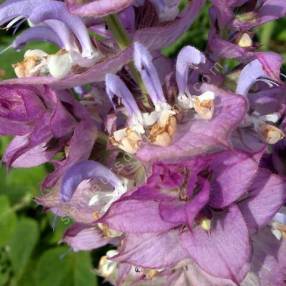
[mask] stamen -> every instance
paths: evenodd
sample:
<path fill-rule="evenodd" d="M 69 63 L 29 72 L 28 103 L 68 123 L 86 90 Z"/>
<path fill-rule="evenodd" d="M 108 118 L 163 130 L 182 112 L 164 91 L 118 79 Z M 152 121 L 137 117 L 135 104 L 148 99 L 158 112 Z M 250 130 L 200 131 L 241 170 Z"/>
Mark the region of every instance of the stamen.
<path fill-rule="evenodd" d="M 112 137 L 110 139 L 111 143 L 124 151 L 131 154 L 135 154 L 138 150 L 140 146 L 142 139 L 141 135 L 135 131 L 131 128 L 123 128 L 125 129 L 121 129 L 114 132 Z"/>
<path fill-rule="evenodd" d="M 118 254 L 118 252 L 114 250 L 109 250 L 106 254 L 106 256 L 101 257 L 100 261 L 99 262 L 99 267 L 98 271 L 100 275 L 106 278 L 110 277 L 111 275 L 115 273 L 117 266 L 117 262 L 113 261 L 114 260 L 108 259 Z"/>
<path fill-rule="evenodd" d="M 29 50 L 24 54 L 24 58 L 22 62 L 17 63 L 13 65 L 15 73 L 16 73 L 17 77 L 21 78 L 24 77 L 37 76 L 44 75 L 48 74 L 47 62 L 48 54 L 41 50 Z"/>
<path fill-rule="evenodd" d="M 253 42 L 249 34 L 247 33 L 243 33 L 238 42 L 238 45 L 243 48 L 247 48 L 252 47 L 253 43 Z"/>
<path fill-rule="evenodd" d="M 211 227 L 211 220 L 207 218 L 203 218 L 205 219 L 202 219 L 200 223 L 200 227 L 206 231 L 210 231 Z"/>
<path fill-rule="evenodd" d="M 206 92 L 199 96 L 193 97 L 193 105 L 195 110 L 199 116 L 200 117 L 203 119 L 204 119 L 208 120 L 212 118 L 214 113 L 214 105 L 215 95 L 213 92 L 209 91 Z"/>
<path fill-rule="evenodd" d="M 266 143 L 271 144 L 275 144 L 284 138 L 285 138 L 285 135 L 283 131 L 273 125 L 265 123 L 261 123 L 258 127 L 258 130 L 257 130 L 263 141 L 264 140 Z"/>

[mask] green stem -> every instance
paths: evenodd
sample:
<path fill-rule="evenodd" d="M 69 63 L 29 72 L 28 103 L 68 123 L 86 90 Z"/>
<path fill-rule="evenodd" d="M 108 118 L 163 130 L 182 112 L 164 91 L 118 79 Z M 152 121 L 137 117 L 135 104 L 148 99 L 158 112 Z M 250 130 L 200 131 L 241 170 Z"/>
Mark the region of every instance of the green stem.
<path fill-rule="evenodd" d="M 122 50 L 126 48 L 130 45 L 131 42 L 126 31 L 120 22 L 116 15 L 110 15 L 105 18 L 105 19 L 108 26 L 113 36 L 117 42 L 119 46 Z"/>
<path fill-rule="evenodd" d="M 114 38 L 117 42 L 120 49 L 123 50 L 130 46 L 132 42 L 129 38 L 127 32 L 116 15 L 113 14 L 106 17 L 105 20 Z M 142 93 L 142 97 L 140 99 L 145 107 L 150 108 L 150 105 L 148 99 L 147 92 L 141 77 L 133 62 L 129 62 L 128 64 L 129 70 L 135 81 L 139 87 Z"/>

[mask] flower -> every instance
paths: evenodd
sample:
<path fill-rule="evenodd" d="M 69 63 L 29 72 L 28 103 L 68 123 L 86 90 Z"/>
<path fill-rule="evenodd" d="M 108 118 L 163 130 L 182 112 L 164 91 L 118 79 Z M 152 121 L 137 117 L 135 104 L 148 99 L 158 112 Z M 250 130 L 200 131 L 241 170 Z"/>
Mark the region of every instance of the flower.
<path fill-rule="evenodd" d="M 229 151 L 207 156 L 200 156 L 193 159 L 171 164 L 157 163 L 153 165 L 152 172 L 145 184 L 114 202 L 109 210 L 99 221 L 107 225 L 112 229 L 125 233 L 126 237 L 118 255 L 113 258 L 119 262 L 128 263 L 146 268 L 168 268 L 187 258 L 191 259 L 209 274 L 224 279 L 229 279 L 236 283 L 242 282 L 250 268 L 251 254 L 251 246 L 250 237 L 269 223 L 274 215 L 285 202 L 285 196 L 284 192 L 285 180 L 259 167 L 259 157 L 251 157 L 243 153 Z"/>
<path fill-rule="evenodd" d="M 202 152 L 209 151 L 220 148 L 227 148 L 230 135 L 232 130 L 239 122 L 244 115 L 245 107 L 243 98 L 218 89 L 214 86 L 204 85 L 198 89 L 199 95 L 191 95 L 188 86 L 188 73 L 190 67 L 195 68 L 206 62 L 205 56 L 199 51 L 192 47 L 185 47 L 178 56 L 176 66 L 176 79 L 179 89 L 177 99 L 177 105 L 173 106 L 168 103 L 164 95 L 160 79 L 155 67 L 152 62 L 152 55 L 139 43 L 135 43 L 134 52 L 135 65 L 140 73 L 148 94 L 154 106 L 154 110 L 149 112 L 141 112 L 131 93 L 123 81 L 118 76 L 107 74 L 106 79 L 106 89 L 111 101 L 116 96 L 121 100 L 128 113 L 128 126 L 113 133 L 112 138 L 113 144 L 130 153 L 135 154 L 142 160 L 156 159 L 177 158 L 187 155 L 196 155 Z M 187 122 L 181 125 L 176 116 L 181 113 L 184 114 L 185 110 L 195 111 L 193 114 L 185 114 Z M 207 140 L 202 141 L 199 136 L 202 132 L 206 138 L 205 129 L 215 134 L 209 134 Z"/>
<path fill-rule="evenodd" d="M 84 57 L 79 57 L 77 53 L 75 55 L 75 64 L 69 74 L 63 73 L 57 70 L 58 65 L 55 66 L 57 74 L 61 74 L 59 78 L 52 78 L 48 76 L 33 76 L 28 78 L 12 79 L 4 82 L 10 84 L 18 83 L 31 85 L 38 84 L 43 84 L 52 85 L 53 87 L 68 88 L 95 82 L 101 82 L 105 77 L 106 73 L 115 72 L 121 69 L 123 65 L 129 62 L 133 54 L 132 47 L 129 47 L 122 51 L 115 50 L 113 54 L 108 54 L 103 58 L 95 57 L 96 63 Z M 143 28 L 136 30 L 132 36 L 134 41 L 139 41 L 151 50 L 154 51 L 167 46 L 179 37 L 193 22 L 197 16 L 203 4 L 204 0 L 197 0 L 189 3 L 185 10 L 173 21 L 169 23 Z M 86 38 L 87 33 L 87 29 L 84 25 L 82 20 L 77 16 L 71 14 L 64 3 L 54 0 L 50 0 L 51 5 L 48 5 L 50 12 L 42 16 L 43 11 L 45 11 L 47 3 L 43 4 L 42 1 L 33 2 L 33 7 L 38 7 L 37 12 L 30 20 L 36 24 L 41 21 L 52 19 L 52 29 L 56 30 L 56 34 L 60 34 L 61 37 L 67 36 L 66 38 L 70 39 L 66 30 L 62 30 L 62 24 L 56 25 L 60 21 L 67 21 L 67 26 L 78 39 L 84 49 L 90 52 L 85 54 L 91 55 L 95 48 L 90 43 L 90 37 Z M 26 17 L 29 17 L 31 10 L 29 7 L 30 2 L 28 0 L 4 4 L 0 7 L 0 24 L 3 24 L 20 15 L 22 7 Z M 14 9 L 19 12 L 12 15 L 8 14 L 10 5 L 17 5 L 21 8 Z M 70 58 L 63 53 L 66 67 L 70 65 Z M 55 54 L 52 62 L 57 63 L 61 53 Z M 63 11 L 65 17 L 57 19 L 57 15 L 62 15 L 53 11 Z M 34 37 L 26 37 L 25 43 Z M 160 33 L 161 37 L 155 37 L 152 35 Z M 54 43 L 55 39 L 54 35 L 50 40 Z M 76 64 L 84 68 L 77 69 Z M 43 33 L 40 31 L 41 39 L 43 39 Z M 48 15 L 48 19 L 45 19 L 46 15 Z M 21 44 L 24 42 L 20 39 Z M 36 30 L 35 34 L 39 34 Z M 60 41 L 57 38 L 57 43 Z M 72 19 L 76 19 L 74 22 Z M 75 23 L 79 23 L 77 26 Z M 83 29 L 81 33 L 80 29 Z"/>
<path fill-rule="evenodd" d="M 72 66 L 82 66 L 84 67 L 92 65 L 100 57 L 99 53 L 93 46 L 89 36 L 88 31 L 83 22 L 78 16 L 71 15 L 68 11 L 64 3 L 57 1 L 33 1 L 24 0 L 11 3 L 6 2 L 0 6 L 0 24 L 6 23 L 12 20 L 8 25 L 9 28 L 15 21 L 13 20 L 26 19 L 31 23 L 32 27 L 18 36 L 13 43 L 11 47 L 18 48 L 25 43 L 34 39 L 46 39 L 59 45 L 62 50 L 54 55 L 49 55 L 41 51 L 36 50 L 25 53 L 24 61 L 15 65 L 15 70 L 18 77 L 26 77 L 50 74 L 57 78 L 65 77 L 71 70 Z"/>

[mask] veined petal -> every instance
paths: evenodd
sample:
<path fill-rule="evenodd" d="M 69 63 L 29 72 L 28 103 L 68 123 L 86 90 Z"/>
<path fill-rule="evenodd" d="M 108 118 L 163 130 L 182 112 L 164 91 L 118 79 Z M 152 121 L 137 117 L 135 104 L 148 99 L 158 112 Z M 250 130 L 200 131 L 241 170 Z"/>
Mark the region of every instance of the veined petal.
<path fill-rule="evenodd" d="M 152 61 L 152 57 L 149 51 L 139 42 L 134 42 L 134 62 L 137 69 L 140 73 L 148 93 L 155 107 L 159 106 L 161 104 L 166 102 L 160 80 L 156 69 Z"/>
<path fill-rule="evenodd" d="M 251 87 L 256 81 L 259 77 L 267 77 L 267 75 L 263 68 L 263 66 L 260 61 L 256 59 L 245 66 L 242 70 L 239 77 L 236 90 L 236 93 L 239 94 L 246 96 Z"/>
<path fill-rule="evenodd" d="M 99 230 L 97 226 L 92 226 L 81 224 L 74 224 L 66 231 L 64 235 L 63 242 L 67 243 L 75 252 L 80 251 L 86 251 L 96 249 L 105 245 L 109 243 L 111 239 L 104 237 L 100 229 Z"/>
<path fill-rule="evenodd" d="M 118 255 L 113 258 L 115 261 L 128 263 L 136 265 L 141 267 L 148 268 L 156 268 L 158 269 L 175 265 L 178 262 L 188 257 L 187 256 L 186 252 L 180 244 L 179 235 L 179 230 L 171 230 L 171 231 L 154 234 L 128 234 L 123 243 L 123 246 Z"/>
<path fill-rule="evenodd" d="M 60 38 L 55 34 L 53 30 L 48 27 L 44 26 L 36 26 L 28 29 L 24 31 L 18 36 L 15 39 L 12 44 L 12 48 L 18 49 L 25 45 L 27 43 L 34 40 L 40 40 L 47 41 L 53 43 L 62 48 L 64 47 L 64 46 Z"/>
<path fill-rule="evenodd" d="M 68 201 L 70 200 L 78 185 L 84 180 L 94 178 L 101 180 L 105 183 L 107 182 L 111 184 L 115 188 L 123 188 L 121 181 L 112 171 L 104 166 L 97 162 L 87 160 L 89 161 L 83 161 L 76 164 L 69 168 L 64 175 L 62 180 L 61 189 L 61 196 L 63 201 Z"/>
<path fill-rule="evenodd" d="M 161 217 L 159 211 L 159 203 L 154 201 L 143 201 L 125 198 L 124 198 L 114 203 L 113 204 L 106 214 L 99 221 L 108 225 L 112 229 L 124 232 L 133 233 L 150 233 L 164 231 L 173 228 L 176 224 L 165 222 Z"/>
<path fill-rule="evenodd" d="M 245 279 L 241 284 L 241 286 L 280 286 L 284 286 L 286 277 L 286 260 L 285 256 L 286 248 L 286 240 L 278 241 L 269 228 L 266 228 L 254 236 L 252 236 L 253 244 L 253 254 L 251 264 L 251 268 L 249 273 Z"/>
<path fill-rule="evenodd" d="M 108 95 L 110 100 L 113 105 L 113 106 L 115 110 L 114 101 L 113 103 L 114 96 L 116 96 L 120 99 L 127 110 L 130 116 L 134 116 L 138 118 L 142 117 L 141 116 L 141 113 L 133 96 L 128 88 L 125 84 L 120 78 L 119 76 L 112 74 L 106 74 L 105 80 L 106 88 L 107 95 Z"/>
<path fill-rule="evenodd" d="M 281 207 L 285 203 L 286 199 L 285 189 L 286 185 L 286 180 L 282 177 L 276 175 L 265 169 L 261 169 L 255 178 L 253 183 L 249 189 L 250 198 L 245 200 L 239 204 L 240 209 L 249 228 L 253 232 L 257 231 L 271 221 L 271 220 Z"/>
<path fill-rule="evenodd" d="M 50 1 L 50 4 L 44 4 L 40 5 L 33 10 L 29 18 L 33 23 L 39 23 L 50 19 L 54 19 L 62 21 L 71 29 L 76 36 L 80 43 L 82 48 L 82 57 L 92 58 L 95 56 L 96 52 L 93 47 L 88 33 L 87 29 L 81 19 L 77 16 L 71 15 L 67 10 L 66 6 L 62 2 L 54 1 Z"/>
<path fill-rule="evenodd" d="M 79 51 L 75 43 L 75 39 L 72 32 L 71 31 L 65 23 L 59 20 L 55 19 L 47 19 L 49 20 L 45 20 L 44 23 L 53 30 L 56 35 L 60 38 L 62 43 L 63 43 L 63 48 L 67 51 Z"/>
<path fill-rule="evenodd" d="M 249 270 L 249 266 L 248 262 L 250 258 L 250 246 L 247 227 L 239 210 L 236 206 L 232 206 L 227 213 L 219 217 L 213 225 L 215 226 L 208 232 L 199 227 L 191 231 L 187 231 L 182 234 L 182 242 L 184 247 L 199 266 L 209 274 L 222 278 L 229 279 L 237 283 L 241 282 Z"/>
<path fill-rule="evenodd" d="M 206 59 L 204 55 L 197 49 L 191 46 L 187 46 L 182 49 L 179 53 L 177 58 L 176 67 L 176 79 L 179 90 L 179 94 L 183 94 L 187 92 L 188 92 L 188 80 L 189 70 L 190 68 L 194 68 L 200 64 L 205 63 Z"/>
<path fill-rule="evenodd" d="M 257 59 L 252 61 L 243 68 L 240 74 L 237 85 L 236 93 L 246 96 L 252 85 L 256 82 L 258 78 L 262 77 L 272 79 L 278 81 L 280 80 L 280 68 L 283 62 L 283 60 L 281 56 L 275 53 L 269 52 L 261 52 L 256 54 Z"/>
<path fill-rule="evenodd" d="M 106 16 L 110 14 L 117 13 L 123 10 L 129 6 L 135 1 L 133 0 L 110 0 L 108 1 L 104 0 L 90 1 L 90 3 L 85 4 L 77 5 L 75 0 L 67 0 L 68 6 L 71 12 L 74 14 L 84 17 L 95 17 L 97 18 Z"/>
<path fill-rule="evenodd" d="M 252 183 L 254 177 L 258 170 L 259 164 L 260 155 L 256 156 L 251 156 L 243 153 L 233 151 L 231 152 L 225 152 L 217 155 L 213 159 L 211 164 L 213 172 L 213 177 L 214 179 L 211 184 L 210 205 L 215 208 L 223 208 L 231 204 L 240 198 L 244 194 L 245 194 Z"/>

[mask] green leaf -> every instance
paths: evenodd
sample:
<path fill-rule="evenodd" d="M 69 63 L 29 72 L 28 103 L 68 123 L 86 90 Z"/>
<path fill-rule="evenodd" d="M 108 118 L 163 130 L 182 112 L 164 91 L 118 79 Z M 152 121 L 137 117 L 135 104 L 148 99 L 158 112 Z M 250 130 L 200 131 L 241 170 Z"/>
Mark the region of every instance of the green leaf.
<path fill-rule="evenodd" d="M 73 267 L 72 271 L 74 280 L 72 285 L 77 286 L 93 286 L 97 285 L 97 282 L 96 277 L 94 273 L 92 273 L 92 266 L 90 254 L 85 252 L 80 252 L 78 253 L 74 253 L 73 256 Z"/>
<path fill-rule="evenodd" d="M 35 168 L 23 169 L 12 169 L 7 175 L 5 169 L 3 168 L 0 169 L 0 174 L 3 180 L 0 184 L 0 193 L 7 195 L 13 204 L 17 203 L 23 200 L 23 197 L 30 193 L 30 197 L 37 196 L 40 188 L 40 183 L 44 178 L 46 174 L 45 166 L 40 166 Z"/>
<path fill-rule="evenodd" d="M 68 255 L 67 257 L 68 248 L 64 247 L 58 247 L 46 251 L 39 259 L 36 269 L 35 277 L 36 285 L 47 286 L 61 286 L 63 282 L 67 276 L 70 270 L 70 261 Z M 67 285 L 71 286 L 68 283 Z"/>
<path fill-rule="evenodd" d="M 15 229 L 16 225 L 16 216 L 13 210 L 10 206 L 10 205 L 9 201 L 7 197 L 1 194 L 0 199 L 0 246 L 4 246 L 9 240 Z"/>
<path fill-rule="evenodd" d="M 21 277 L 30 258 L 33 250 L 39 238 L 39 231 L 37 223 L 33 220 L 28 218 L 24 218 L 19 220 L 16 226 L 15 231 L 8 245 L 10 246 L 10 257 L 14 271 L 17 276 L 17 278 Z"/>
<path fill-rule="evenodd" d="M 98 286 L 96 276 L 92 271 L 92 264 L 90 254 L 82 252 L 78 253 L 71 253 L 67 247 L 58 247 L 49 250 L 44 253 L 40 258 L 36 269 L 35 278 L 36 285 L 47 286 Z"/>

